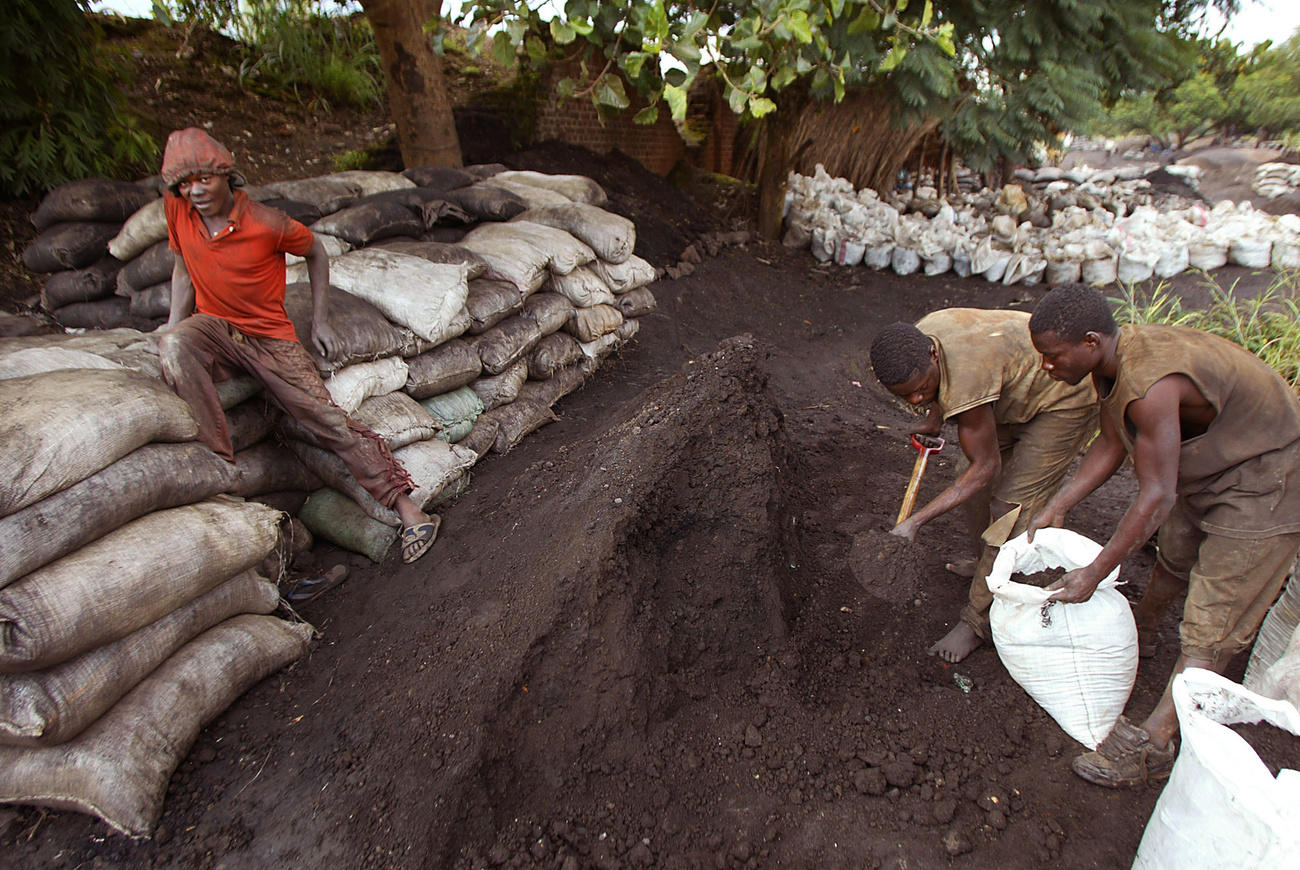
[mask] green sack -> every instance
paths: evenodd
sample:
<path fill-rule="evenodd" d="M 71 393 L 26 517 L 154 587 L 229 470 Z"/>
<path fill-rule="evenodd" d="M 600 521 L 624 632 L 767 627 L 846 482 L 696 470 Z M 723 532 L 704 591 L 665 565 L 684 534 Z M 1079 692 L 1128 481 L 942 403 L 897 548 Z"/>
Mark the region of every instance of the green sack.
<path fill-rule="evenodd" d="M 375 520 L 350 498 L 329 487 L 324 487 L 312 493 L 298 514 L 299 518 L 313 534 L 350 551 L 362 554 L 378 564 L 398 537 L 398 529 Z"/>
<path fill-rule="evenodd" d="M 484 411 L 484 403 L 471 387 L 465 386 L 449 392 L 421 400 L 420 404 L 443 424 L 443 431 L 436 436 L 449 443 L 455 443 L 469 434 L 475 421 Z"/>

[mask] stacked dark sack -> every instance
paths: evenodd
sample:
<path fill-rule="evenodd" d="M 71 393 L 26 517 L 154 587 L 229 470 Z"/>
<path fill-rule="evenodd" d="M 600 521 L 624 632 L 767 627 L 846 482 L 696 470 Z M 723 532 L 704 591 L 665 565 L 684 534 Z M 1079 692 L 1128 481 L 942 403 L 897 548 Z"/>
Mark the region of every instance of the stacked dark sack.
<path fill-rule="evenodd" d="M 156 825 L 168 781 L 204 723 L 220 713 L 250 685 L 305 653 L 311 628 L 268 615 L 278 607 L 278 589 L 258 571 L 280 541 L 281 513 L 263 505 L 221 495 L 234 482 L 234 469 L 194 439 L 197 429 L 189 407 L 150 371 L 155 360 L 137 333 L 118 331 L 54 342 L 51 337 L 0 341 L 0 514 L 0 801 L 70 808 L 97 814 L 118 830 L 138 837 Z"/>
<path fill-rule="evenodd" d="M 167 781 L 202 725 L 258 679 L 303 654 L 310 629 L 266 616 L 279 602 L 271 564 L 314 534 L 379 561 L 397 538 L 400 518 L 361 489 L 340 460 L 272 407 L 248 377 L 218 384 L 238 459 L 232 467 L 196 441 L 192 414 L 160 379 L 155 334 L 137 329 L 165 320 L 171 269 L 161 197 L 147 186 L 85 180 L 52 191 L 34 218 L 46 228 L 25 254 L 29 267 L 51 270 L 42 298 L 52 314 L 79 334 L 0 338 L 0 460 L 6 465 L 0 486 L 0 801 L 71 808 L 95 814 L 132 836 L 146 836 L 157 822 Z M 418 485 L 411 498 L 426 509 L 464 490 L 472 466 L 489 451 L 504 452 L 554 417 L 552 404 L 583 383 L 609 354 L 637 333 L 638 317 L 653 310 L 654 267 L 632 254 L 636 236 L 631 221 L 603 210 L 604 192 L 592 180 L 486 167 L 350 173 L 249 188 L 249 193 L 307 223 L 331 252 L 330 320 L 344 348 L 335 360 L 316 359 L 335 402 L 383 437 Z M 310 350 L 311 292 L 301 262 L 289 264 L 287 312 Z M 178 701 L 181 683 L 202 687 L 197 698 Z"/>

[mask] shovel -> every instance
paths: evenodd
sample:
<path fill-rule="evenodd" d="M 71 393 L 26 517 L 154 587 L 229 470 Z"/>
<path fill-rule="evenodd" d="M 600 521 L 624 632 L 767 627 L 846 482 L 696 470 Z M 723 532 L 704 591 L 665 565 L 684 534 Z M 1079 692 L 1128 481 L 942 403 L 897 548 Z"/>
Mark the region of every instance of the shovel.
<path fill-rule="evenodd" d="M 912 434 L 911 445 L 919 451 L 907 486 L 897 520 L 896 525 L 906 520 L 912 513 L 918 492 L 921 479 L 924 473 L 930 454 L 942 450 L 946 442 L 942 437 Z"/>

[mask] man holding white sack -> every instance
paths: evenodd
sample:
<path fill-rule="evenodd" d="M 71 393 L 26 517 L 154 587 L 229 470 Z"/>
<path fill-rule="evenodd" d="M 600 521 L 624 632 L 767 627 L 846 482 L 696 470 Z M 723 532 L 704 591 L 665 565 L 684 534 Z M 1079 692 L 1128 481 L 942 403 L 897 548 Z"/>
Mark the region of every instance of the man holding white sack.
<path fill-rule="evenodd" d="M 961 505 L 977 555 L 968 572 L 952 564 L 948 569 L 971 578 L 968 601 L 954 627 L 927 650 L 948 662 L 960 662 L 989 637 L 989 610 L 993 600 L 986 579 L 1001 542 L 1022 532 L 1065 478 L 1070 466 L 1097 430 L 1096 396 L 1091 383 L 1068 385 L 1054 381 L 1042 372 L 1028 332 L 1029 314 L 1020 311 L 949 308 L 928 314 L 914 325 L 898 322 L 885 327 L 874 339 L 870 351 L 873 371 L 892 394 L 915 406 L 929 405 L 930 413 L 915 433 L 936 435 L 945 422 L 953 421 L 966 464 L 954 482 L 891 531 L 911 541 L 926 523 Z M 988 527 L 998 519 L 1009 524 L 991 545 L 981 538 Z"/>
<path fill-rule="evenodd" d="M 321 243 L 306 227 L 279 211 L 251 200 L 240 188 L 244 178 L 235 170 L 232 153 L 200 128 L 174 131 L 167 140 L 162 168 L 170 249 L 176 254 L 172 281 L 170 319 L 158 342 L 164 380 L 189 404 L 198 423 L 199 439 L 230 463 L 235 461 L 227 423 L 213 382 L 243 371 L 258 380 L 275 403 L 307 429 L 321 446 L 336 452 L 364 488 L 382 504 L 397 511 L 403 522 L 402 560 L 413 563 L 433 545 L 440 519 L 426 514 L 408 497 L 415 485 L 379 435 L 349 418 L 332 400 L 309 354 L 302 346 L 284 308 L 286 285 L 285 252 L 306 258 L 313 299 L 312 341 L 323 356 L 332 357 L 338 340 L 329 324 L 326 297 L 329 281 L 329 259 Z"/>
<path fill-rule="evenodd" d="M 1030 321 L 1030 331 L 1046 372 L 1065 383 L 1078 383 L 1090 376 L 1101 402 L 1101 431 L 1073 476 L 1029 525 L 1029 534 L 1054 524 L 1131 458 L 1139 486 L 1138 495 L 1095 560 L 1054 583 L 1060 602 L 1086 602 L 1102 579 L 1158 531 L 1158 557 L 1137 619 L 1150 624 L 1177 591 L 1187 591 L 1180 631 L 1181 651 L 1161 700 L 1140 727 L 1122 717 L 1096 751 L 1077 756 L 1072 767 L 1083 779 L 1112 788 L 1167 778 L 1176 754 L 1177 718 L 1171 695 L 1172 678 L 1190 666 L 1223 673 L 1233 655 L 1248 649 L 1265 615 L 1278 595 L 1300 546 L 1300 401 L 1281 377 L 1247 350 L 1227 340 L 1191 328 L 1157 325 L 1116 326 L 1104 297 L 1089 285 L 1063 285 L 1043 296 Z"/>

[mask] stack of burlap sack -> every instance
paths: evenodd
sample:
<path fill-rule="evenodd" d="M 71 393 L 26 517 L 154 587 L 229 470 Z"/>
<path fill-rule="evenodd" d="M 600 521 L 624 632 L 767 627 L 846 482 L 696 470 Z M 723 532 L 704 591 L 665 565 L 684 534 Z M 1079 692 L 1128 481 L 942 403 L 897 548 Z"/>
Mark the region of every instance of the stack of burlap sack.
<path fill-rule="evenodd" d="M 1258 195 L 1273 199 L 1291 192 L 1300 187 L 1300 165 L 1295 164 L 1270 162 L 1262 164 L 1257 168 L 1252 184 L 1252 188 Z"/>
<path fill-rule="evenodd" d="M 312 629 L 270 616 L 279 603 L 278 588 L 257 570 L 277 545 L 282 514 L 264 505 L 224 496 L 236 477 L 234 469 L 194 439 L 197 427 L 188 406 L 148 370 L 156 361 L 138 334 L 124 330 L 102 336 L 0 340 L 0 566 L 0 801 L 74 809 L 98 815 L 115 828 L 134 837 L 149 834 L 159 817 L 167 782 L 202 727 L 250 686 L 305 653 Z"/>
<path fill-rule="evenodd" d="M 941 198 L 933 188 L 920 188 L 912 198 L 882 197 L 868 188 L 857 192 L 846 179 L 830 177 L 819 164 L 815 176 L 789 175 L 784 243 L 792 247 L 809 246 L 817 260 L 845 265 L 863 264 L 905 275 L 920 271 L 929 276 L 952 271 L 963 277 L 978 275 L 1003 284 L 1084 282 L 1097 285 L 1171 277 L 1187 269 L 1213 270 L 1229 263 L 1254 268 L 1300 269 L 1300 216 L 1274 216 L 1254 209 L 1249 203 L 1220 202 L 1212 208 L 1174 195 L 1155 193 L 1146 178 L 1123 177 L 1133 172 L 1092 174 L 1039 170 L 1043 180 L 969 194 L 960 192 Z"/>
<path fill-rule="evenodd" d="M 356 171 L 245 188 L 250 195 L 308 224 L 331 255 L 330 320 L 344 346 L 334 360 L 316 359 L 333 397 L 347 412 L 382 436 L 418 484 L 413 498 L 426 509 L 464 489 L 470 467 L 489 450 L 504 452 L 554 417 L 550 407 L 589 376 L 605 357 L 636 334 L 639 317 L 654 310 L 654 267 L 633 254 L 636 230 L 630 220 L 603 210 L 606 194 L 591 178 L 507 170 L 498 164 L 455 169 L 425 168 L 403 172 Z M 250 382 L 222 386 L 240 471 L 230 493 L 260 499 L 300 518 L 314 534 L 379 561 L 398 536 L 399 516 L 371 499 L 334 455 L 312 443 L 309 435 L 268 406 Z M 94 292 L 119 292 L 139 316 L 161 318 L 167 314 L 173 256 L 167 247 L 163 202 L 152 193 L 107 243 L 111 255 L 84 269 L 51 275 L 46 286 L 100 287 Z M 106 205 L 72 210 L 65 202 L 89 200 L 96 191 L 123 198 L 130 185 L 79 181 L 50 193 L 38 215 L 108 214 Z M 310 347 L 311 295 L 303 261 L 289 256 L 286 308 L 305 346 Z M 105 299 L 74 304 L 99 306 L 100 315 L 78 319 L 78 325 L 105 325 L 121 303 Z M 115 270 L 109 290 L 90 277 Z M 57 317 L 66 309 L 50 304 Z"/>

